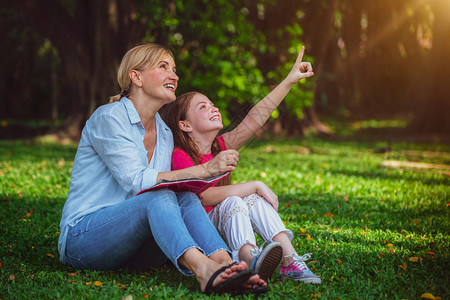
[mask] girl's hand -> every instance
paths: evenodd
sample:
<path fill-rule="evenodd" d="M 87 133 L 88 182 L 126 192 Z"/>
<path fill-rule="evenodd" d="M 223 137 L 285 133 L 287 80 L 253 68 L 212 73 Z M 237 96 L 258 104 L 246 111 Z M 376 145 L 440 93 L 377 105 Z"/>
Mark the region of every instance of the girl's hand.
<path fill-rule="evenodd" d="M 212 159 L 203 165 L 206 165 L 209 176 L 214 176 L 222 174 L 229 171 L 234 171 L 238 161 L 239 161 L 239 153 L 235 150 L 223 150 Z"/>
<path fill-rule="evenodd" d="M 292 69 L 286 78 L 287 82 L 291 84 L 295 84 L 300 80 L 304 78 L 312 77 L 314 74 L 313 69 L 311 63 L 307 62 L 302 62 L 302 60 L 305 48 L 303 45 L 302 47 L 297 58 L 295 63 Z"/>
<path fill-rule="evenodd" d="M 278 212 L 279 204 L 278 197 L 265 183 L 258 181 L 255 182 L 256 186 L 256 193 L 263 197 L 268 203 L 272 205 L 276 212 L 277 210 Z"/>

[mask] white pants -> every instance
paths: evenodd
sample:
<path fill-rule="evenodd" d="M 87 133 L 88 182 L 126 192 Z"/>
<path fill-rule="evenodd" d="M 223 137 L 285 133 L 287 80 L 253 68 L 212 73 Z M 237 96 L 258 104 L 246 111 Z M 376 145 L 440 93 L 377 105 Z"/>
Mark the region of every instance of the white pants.
<path fill-rule="evenodd" d="M 275 235 L 285 231 L 291 241 L 293 238 L 293 234 L 291 230 L 286 229 L 280 217 L 273 207 L 262 197 L 256 193 L 245 197 L 232 196 L 227 198 L 213 208 L 208 214 L 210 219 L 220 234 L 232 251 L 233 260 L 239 261 L 239 249 L 247 243 L 256 246 L 255 232 L 265 243 L 270 243 Z"/>

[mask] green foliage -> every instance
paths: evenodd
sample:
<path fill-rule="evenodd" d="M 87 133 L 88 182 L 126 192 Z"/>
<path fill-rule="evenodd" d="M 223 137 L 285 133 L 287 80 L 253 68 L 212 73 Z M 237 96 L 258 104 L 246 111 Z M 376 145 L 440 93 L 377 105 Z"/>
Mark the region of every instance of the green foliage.
<path fill-rule="evenodd" d="M 322 279 L 322 285 L 309 285 L 273 277 L 267 298 L 274 299 L 418 299 L 425 291 L 446 300 L 450 295 L 448 284 L 448 261 L 450 248 L 448 198 L 450 184 L 448 175 L 430 171 L 416 172 L 406 169 L 386 169 L 379 165 L 384 160 L 413 160 L 448 165 L 448 154 L 440 157 L 418 156 L 413 157 L 403 150 L 414 149 L 428 155 L 432 152 L 449 153 L 449 145 L 405 144 L 391 144 L 392 151 L 377 155 L 372 151 L 381 145 L 375 142 L 331 142 L 315 139 L 272 142 L 254 141 L 242 150 L 238 169 L 233 175 L 233 181 L 262 180 L 279 195 L 281 218 L 294 233 L 293 245 L 300 254 L 314 253 L 308 264 Z M 135 299 L 158 298 L 207 299 L 200 292 L 194 277 L 184 277 L 169 263 L 162 268 L 137 273 L 124 271 L 108 272 L 77 271 L 59 263 L 57 245 L 61 212 L 68 190 L 75 145 L 64 146 L 40 142 L 0 141 L 0 295 L 1 299 L 71 298 L 104 298 L 121 299 L 130 295 Z"/>
<path fill-rule="evenodd" d="M 215 1 L 206 5 L 205 1 L 176 1 L 176 13 L 177 23 L 171 30 L 170 38 L 171 46 L 174 50 L 177 61 L 178 72 L 181 78 L 177 94 L 194 90 L 205 94 L 221 108 L 224 113 L 224 122 L 227 126 L 230 121 L 228 114 L 229 103 L 236 101 L 241 104 L 248 103 L 256 97 L 262 97 L 269 91 L 264 85 L 265 81 L 257 65 L 256 53 L 262 42 L 262 35 L 246 19 L 246 11 L 244 6 L 236 1 Z"/>

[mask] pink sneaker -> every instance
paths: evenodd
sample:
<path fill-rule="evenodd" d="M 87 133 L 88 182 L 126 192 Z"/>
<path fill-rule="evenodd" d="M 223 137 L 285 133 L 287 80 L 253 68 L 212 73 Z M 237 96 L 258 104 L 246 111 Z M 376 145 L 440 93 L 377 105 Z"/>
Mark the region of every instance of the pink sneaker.
<path fill-rule="evenodd" d="M 293 263 L 286 267 L 282 265 L 279 271 L 281 275 L 289 278 L 296 281 L 301 281 L 305 283 L 321 284 L 321 279 L 310 270 L 304 262 L 311 258 L 311 252 L 300 257 L 296 254 L 290 255 L 285 257 L 292 257 L 294 261 Z"/>
<path fill-rule="evenodd" d="M 263 280 L 267 283 L 271 278 L 273 274 L 276 270 L 282 259 L 283 251 L 280 243 L 276 242 L 272 242 L 263 249 L 262 247 L 256 247 L 250 251 L 254 257 L 250 265 L 250 269 L 254 274 L 258 274 L 262 280 Z"/>

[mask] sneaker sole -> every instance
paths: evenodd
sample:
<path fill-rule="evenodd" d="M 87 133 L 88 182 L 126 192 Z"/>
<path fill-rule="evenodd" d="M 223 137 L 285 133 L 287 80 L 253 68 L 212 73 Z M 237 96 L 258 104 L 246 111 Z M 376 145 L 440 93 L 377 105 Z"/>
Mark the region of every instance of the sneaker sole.
<path fill-rule="evenodd" d="M 294 281 L 300 281 L 306 284 L 312 283 L 313 284 L 321 284 L 321 279 L 319 278 L 304 278 L 300 279 L 291 277 L 286 275 L 280 274 L 282 277 L 290 279 Z"/>
<path fill-rule="evenodd" d="M 260 277 L 262 279 L 268 284 L 268 279 L 270 279 L 277 268 L 280 264 L 282 259 L 283 251 L 281 246 L 278 242 L 277 244 L 269 244 L 264 250 L 261 254 L 259 264 L 255 269 L 255 273 L 257 273 Z"/>

